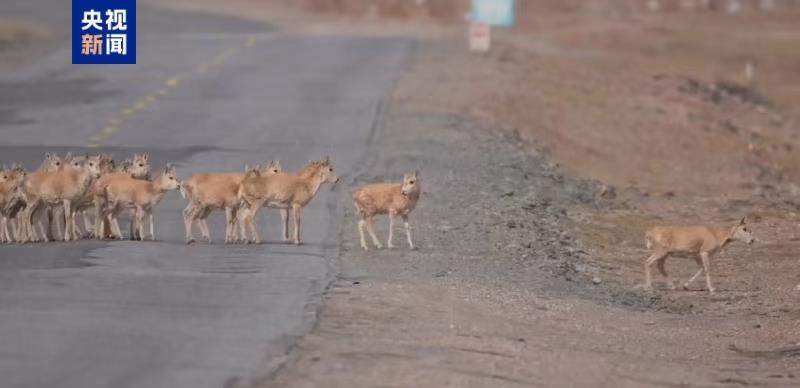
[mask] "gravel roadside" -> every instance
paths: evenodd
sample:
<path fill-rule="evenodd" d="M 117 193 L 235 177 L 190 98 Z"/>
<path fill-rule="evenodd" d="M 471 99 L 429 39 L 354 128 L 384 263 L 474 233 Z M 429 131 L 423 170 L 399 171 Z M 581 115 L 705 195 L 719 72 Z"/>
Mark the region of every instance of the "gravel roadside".
<path fill-rule="evenodd" d="M 778 359 L 767 362 L 728 350 L 739 334 L 752 327 L 751 322 L 726 320 L 724 316 L 691 315 L 654 295 L 607 286 L 569 228 L 572 208 L 593 208 L 600 212 L 609 205 L 596 196 L 598 185 L 566 177 L 542 158 L 521 149 L 516 141 L 461 115 L 421 108 L 413 103 L 413 95 L 425 90 L 409 90 L 409 80 L 424 70 L 436 43 L 423 43 L 417 59 L 390 99 L 361 172 L 343 196 L 345 215 L 338 277 L 327 293 L 316 327 L 295 346 L 286 363 L 266 386 L 564 386 L 728 386 L 746 384 L 785 386 L 796 382 L 794 374 L 785 372 L 791 360 Z M 350 192 L 359 184 L 402 179 L 402 172 L 420 169 L 424 195 L 411 217 L 418 251 L 407 250 L 401 235 L 395 235 L 400 248 L 365 252 L 360 250 Z M 386 238 L 386 219 L 378 220 L 379 237 Z"/>

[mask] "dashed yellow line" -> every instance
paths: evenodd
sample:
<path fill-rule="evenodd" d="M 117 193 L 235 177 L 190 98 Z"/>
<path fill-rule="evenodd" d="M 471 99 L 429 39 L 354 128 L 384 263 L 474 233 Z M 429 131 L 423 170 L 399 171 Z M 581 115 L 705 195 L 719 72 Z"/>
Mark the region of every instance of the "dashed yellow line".
<path fill-rule="evenodd" d="M 192 75 L 201 75 L 206 73 L 213 68 L 221 66 L 226 62 L 244 47 L 250 47 L 254 46 L 258 39 L 254 36 L 250 36 L 241 47 L 236 47 L 228 48 L 214 56 L 209 62 L 202 63 L 195 67 L 193 72 L 176 75 L 165 80 L 162 86 L 154 92 L 147 95 L 122 110 L 119 115 L 110 119 L 107 124 L 99 133 L 89 137 L 88 147 L 93 148 L 100 147 L 102 143 L 119 131 L 124 123 L 132 118 L 138 113 L 145 110 L 152 105 L 157 103 L 160 98 L 168 94 L 179 86 L 183 80 L 188 78 Z"/>

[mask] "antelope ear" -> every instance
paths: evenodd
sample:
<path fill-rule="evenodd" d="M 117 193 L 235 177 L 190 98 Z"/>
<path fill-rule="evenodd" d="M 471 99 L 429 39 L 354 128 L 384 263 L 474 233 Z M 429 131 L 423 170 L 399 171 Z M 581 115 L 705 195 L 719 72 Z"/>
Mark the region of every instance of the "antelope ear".
<path fill-rule="evenodd" d="M 330 156 L 325 156 L 324 163 L 326 164 L 330 164 Z"/>
<path fill-rule="evenodd" d="M 280 160 L 275 160 L 274 162 L 274 166 L 280 169 L 282 169 L 281 163 Z"/>
<path fill-rule="evenodd" d="M 741 217 L 743 218 L 741 219 L 739 225 L 744 225 L 746 220 L 746 216 L 745 217 Z"/>
<path fill-rule="evenodd" d="M 416 170 L 413 172 L 413 176 L 418 178 L 420 174 L 419 170 Z"/>
<path fill-rule="evenodd" d="M 244 169 L 246 173 L 247 172 L 251 170 L 250 167 L 248 163 L 245 163 Z"/>
<path fill-rule="evenodd" d="M 145 153 L 143 154 L 142 155 L 142 156 L 145 161 L 149 161 L 150 157 L 149 153 Z"/>

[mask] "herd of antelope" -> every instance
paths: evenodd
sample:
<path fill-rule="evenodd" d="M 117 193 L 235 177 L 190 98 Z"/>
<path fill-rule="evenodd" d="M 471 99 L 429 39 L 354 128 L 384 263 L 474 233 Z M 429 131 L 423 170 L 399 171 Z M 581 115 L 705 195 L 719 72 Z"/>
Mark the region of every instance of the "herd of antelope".
<path fill-rule="evenodd" d="M 212 239 L 207 219 L 214 210 L 224 210 L 226 218 L 225 243 L 261 243 L 256 221 L 259 210 L 264 207 L 279 209 L 283 225 L 283 241 L 289 241 L 289 211 L 293 212 L 293 243 L 301 245 L 301 218 L 303 208 L 311 202 L 323 184 L 334 184 L 339 181 L 330 158 L 310 162 L 297 174 L 283 172 L 279 161 L 273 161 L 238 172 L 226 173 L 199 173 L 180 181 L 174 167 L 169 164 L 152 177 L 149 154 L 138 154 L 118 164 L 108 154 L 77 156 L 67 154 L 64 158 L 48 153 L 38 170 L 29 172 L 16 163 L 9 168 L 3 166 L 0 172 L 0 243 L 19 243 L 80 240 L 85 238 L 106 239 L 123 239 L 118 219 L 124 211 L 130 215 L 129 239 L 135 240 L 156 239 L 154 209 L 169 191 L 179 190 L 188 203 L 183 212 L 187 244 L 194 243 L 193 226 L 198 225 L 204 240 L 210 243 Z M 382 248 L 373 228 L 373 216 L 384 214 L 389 216 L 391 226 L 386 247 L 392 248 L 394 219 L 397 215 L 403 219 L 409 246 L 414 248 L 409 225 L 409 215 L 416 205 L 420 192 L 418 172 L 406 174 L 402 183 L 366 185 L 357 190 L 353 198 L 361 220 L 358 225 L 363 249 L 368 250 L 364 235 L 364 226 L 368 230 L 376 247 Z"/>
<path fill-rule="evenodd" d="M 284 172 L 279 161 L 273 161 L 238 172 L 224 173 L 199 173 L 179 181 L 174 167 L 169 164 L 152 177 L 149 154 L 138 154 L 118 164 L 108 154 L 77 156 L 67 154 L 64 158 L 48 153 L 39 169 L 29 173 L 17 163 L 8 168 L 4 166 L 0 172 L 0 243 L 45 242 L 62 239 L 66 241 L 88 238 L 105 239 L 123 239 L 118 219 L 123 212 L 128 212 L 130 220 L 129 239 L 144 240 L 148 232 L 151 240 L 156 239 L 153 210 L 169 191 L 179 190 L 188 203 L 183 212 L 187 244 L 194 243 L 193 230 L 196 223 L 205 241 L 211 243 L 212 239 L 207 219 L 214 210 L 224 211 L 226 218 L 225 243 L 262 243 L 256 221 L 259 210 L 264 207 L 279 209 L 283 225 L 282 240 L 301 244 L 301 221 L 303 208 L 311 202 L 323 184 L 336 184 L 339 180 L 329 157 L 309 163 L 296 174 Z M 704 273 L 708 292 L 714 293 L 710 272 L 710 257 L 731 241 L 753 242 L 754 238 L 743 220 L 729 228 L 665 226 L 652 228 L 645 235 L 646 246 L 654 252 L 644 262 L 645 288 L 652 289 L 651 268 L 655 263 L 670 289 L 676 288 L 665 267 L 668 256 L 692 256 L 700 268 L 682 287 L 688 288 L 695 279 Z M 409 248 L 414 249 L 408 216 L 415 207 L 421 193 L 418 172 L 405 174 L 402 183 L 377 183 L 364 186 L 355 191 L 353 197 L 359 218 L 358 227 L 361 248 L 368 250 L 365 228 L 377 249 L 383 247 L 375 232 L 373 218 L 377 215 L 389 215 L 389 234 L 386 246 L 392 249 L 395 219 L 398 215 L 403 221 Z M 291 210 L 293 223 L 293 236 L 289 236 L 289 214 Z M 82 219 L 83 229 L 78 221 L 78 217 Z"/>

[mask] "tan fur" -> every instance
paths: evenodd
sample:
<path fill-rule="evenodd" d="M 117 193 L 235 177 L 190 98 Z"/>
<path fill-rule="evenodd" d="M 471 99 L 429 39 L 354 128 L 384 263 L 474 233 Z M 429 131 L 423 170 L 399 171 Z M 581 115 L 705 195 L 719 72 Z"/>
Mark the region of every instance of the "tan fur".
<path fill-rule="evenodd" d="M 24 182 L 23 189 L 27 205 L 24 215 L 23 222 L 28 231 L 32 234 L 33 213 L 40 207 L 52 208 L 58 206 L 63 206 L 65 219 L 64 240 L 68 241 L 73 237 L 71 225 L 73 225 L 71 204 L 79 199 L 87 190 L 92 181 L 100 174 L 97 166 L 90 168 L 87 162 L 76 165 L 68 162 L 55 171 L 46 171 L 33 174 Z"/>
<path fill-rule="evenodd" d="M 268 204 L 265 206 L 279 209 L 281 217 L 282 233 L 282 237 L 283 241 L 290 241 L 289 230 L 289 207 L 282 206 L 281 204 Z M 322 163 L 319 161 L 310 161 L 307 165 L 294 176 L 310 179 L 314 173 L 316 173 L 319 168 L 322 168 Z M 247 207 L 240 210 L 245 215 L 248 211 Z M 291 175 L 290 173 L 280 172 L 280 174 Z M 244 233 L 242 230 L 242 235 L 244 239 Z"/>
<path fill-rule="evenodd" d="M 97 239 L 102 239 L 109 237 L 118 239 L 122 236 L 114 233 L 106 222 L 108 217 L 107 208 L 106 188 L 112 180 L 124 178 L 149 179 L 150 171 L 150 157 L 148 153 L 143 154 L 134 154 L 133 158 L 127 159 L 117 166 L 115 171 L 108 171 L 100 176 L 90 189 L 92 200 L 96 215 L 93 235 Z M 132 222 L 130 230 L 132 238 L 135 237 L 135 226 Z"/>
<path fill-rule="evenodd" d="M 139 179 L 129 176 L 113 177 L 108 183 L 105 189 L 106 193 L 108 220 L 116 235 L 121 235 L 117 217 L 122 210 L 128 208 L 134 209 L 135 226 L 138 230 L 138 235 L 143 239 L 145 234 L 144 219 L 147 216 L 152 216 L 152 210 L 163 198 L 168 191 L 179 189 L 180 185 L 173 166 L 167 166 L 158 176 L 151 181 Z M 150 228 L 151 239 L 155 241 L 154 221 L 151 217 Z"/>
<path fill-rule="evenodd" d="M 684 284 L 684 288 L 688 289 L 692 282 L 701 274 L 705 273 L 707 289 L 712 294 L 715 290 L 711 283 L 710 268 L 710 257 L 721 249 L 729 242 L 735 240 L 752 243 L 753 239 L 751 232 L 745 225 L 744 217 L 738 224 L 730 228 L 719 228 L 703 226 L 665 226 L 650 228 L 645 235 L 645 241 L 647 248 L 654 251 L 644 262 L 645 279 L 645 288 L 652 289 L 650 267 L 656 262 L 660 272 L 665 278 L 669 287 L 674 290 L 675 286 L 665 269 L 665 262 L 670 255 L 681 256 L 691 256 L 700 267 L 699 271 Z"/>
<path fill-rule="evenodd" d="M 42 207 L 34 208 L 30 208 L 29 203 L 28 195 L 24 183 L 18 189 L 19 197 L 19 201 L 23 206 L 17 218 L 18 228 L 18 235 L 16 239 L 19 242 L 32 242 L 52 239 L 49 226 L 46 232 L 40 221 L 38 223 L 42 234 L 41 238 L 31 226 L 29 229 L 29 222 L 25 222 L 26 219 L 32 221 L 40 212 L 36 212 Z M 25 178 L 25 182 L 31 179 L 41 179 L 33 177 L 60 170 L 63 165 L 63 160 L 55 154 L 46 153 L 44 161 L 39 168 Z"/>
<path fill-rule="evenodd" d="M 102 178 L 113 172 L 115 168 L 114 160 L 110 156 L 103 154 L 94 158 L 86 159 L 89 168 L 94 168 L 93 164 L 96 163 L 99 170 L 99 177 L 94 179 L 86 191 L 72 205 L 72 217 L 73 222 L 72 229 L 74 239 L 78 239 L 83 238 L 85 234 L 75 221 L 78 214 L 82 215 L 85 230 L 90 233 L 94 230 L 93 223 L 89 221 L 87 211 L 94 208 L 94 197 L 98 191 Z"/>
<path fill-rule="evenodd" d="M 26 172 L 19 166 L 15 164 L 8 170 L 4 165 L 0 174 L 0 242 L 6 243 L 10 243 L 18 239 L 18 226 L 14 227 L 15 219 L 20 207 L 19 189 L 23 182 L 26 176 Z M 8 226 L 11 225 L 11 230 Z"/>
<path fill-rule="evenodd" d="M 259 210 L 265 206 L 277 208 L 292 209 L 294 225 L 294 244 L 301 244 L 300 229 L 302 208 L 306 206 L 315 196 L 320 186 L 324 183 L 336 183 L 339 179 L 335 174 L 330 158 L 317 162 L 312 172 L 296 176 L 289 174 L 277 174 L 270 176 L 260 176 L 256 174 L 247 173 L 240 187 L 238 196 L 241 201 L 243 207 L 247 209 L 247 214 L 240 220 L 246 232 L 248 226 L 252 236 L 249 241 L 257 243 L 261 241 L 254 221 Z"/>
<path fill-rule="evenodd" d="M 196 174 L 183 181 L 181 187 L 181 193 L 189 202 L 183 213 L 186 232 L 186 243 L 193 243 L 192 229 L 194 222 L 198 221 L 203 237 L 207 242 L 211 242 L 210 230 L 207 223 L 207 218 L 213 210 L 224 210 L 226 214 L 226 226 L 225 243 L 231 243 L 238 240 L 236 229 L 239 206 L 238 191 L 246 172 L 241 173 L 204 173 Z M 281 172 L 280 162 L 272 161 L 264 165 L 263 169 L 256 166 L 255 171 L 262 175 L 273 175 Z"/>
<path fill-rule="evenodd" d="M 387 240 L 387 248 L 394 248 L 393 241 L 394 219 L 398 214 L 403 220 L 409 246 L 414 249 L 410 228 L 409 215 L 415 208 L 421 192 L 421 188 L 418 173 L 405 174 L 403 182 L 395 184 L 389 183 L 381 183 L 366 185 L 356 191 L 353 196 L 356 207 L 361 218 L 358 224 L 361 245 L 364 250 L 368 250 L 364 232 L 366 226 L 376 248 L 380 249 L 382 246 L 375 233 L 373 219 L 374 215 L 387 214 L 389 218 L 389 236 Z"/>

